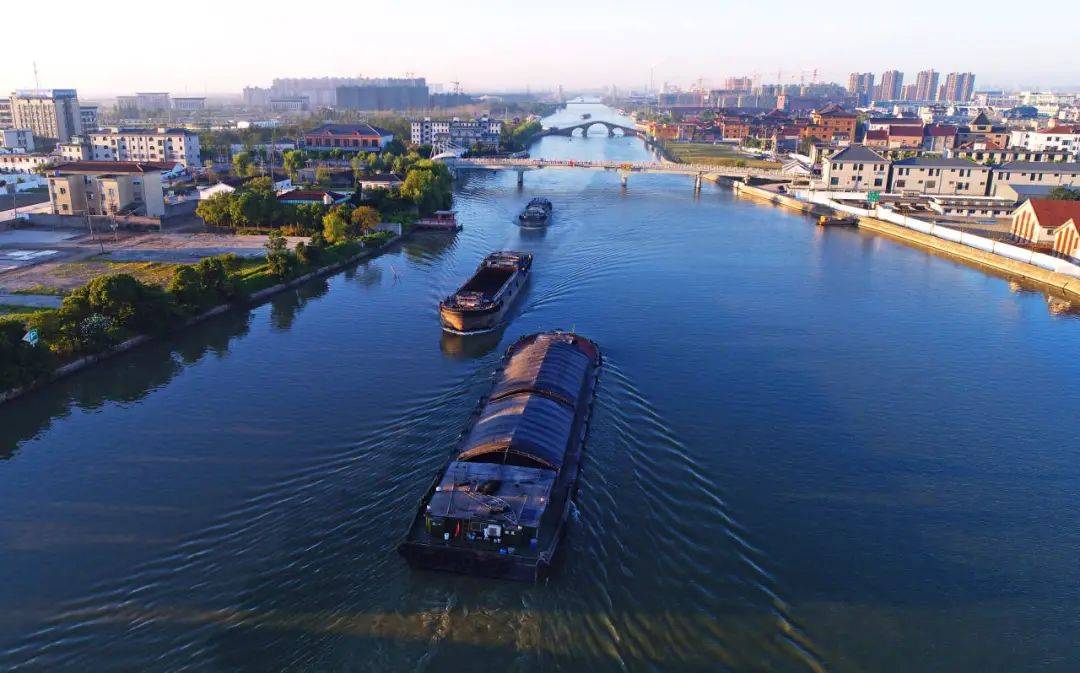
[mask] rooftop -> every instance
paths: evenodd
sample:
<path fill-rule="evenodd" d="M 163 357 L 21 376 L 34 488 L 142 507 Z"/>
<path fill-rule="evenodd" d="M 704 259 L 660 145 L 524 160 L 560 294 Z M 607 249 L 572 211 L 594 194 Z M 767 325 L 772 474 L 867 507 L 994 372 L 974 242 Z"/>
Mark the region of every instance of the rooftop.
<path fill-rule="evenodd" d="M 1059 226 L 1070 220 L 1080 224 L 1080 201 L 1041 199 L 1028 199 L 1041 227 L 1054 227 Z"/>
<path fill-rule="evenodd" d="M 353 135 L 376 136 L 381 136 L 392 135 L 389 131 L 371 125 L 366 123 L 354 124 L 343 124 L 327 123 L 320 126 L 305 133 L 305 135 L 336 135 L 349 136 Z"/>
<path fill-rule="evenodd" d="M 853 144 L 830 157 L 829 161 L 852 162 L 866 161 L 877 162 L 884 162 L 888 161 L 884 157 L 863 145 Z"/>
<path fill-rule="evenodd" d="M 1069 163 L 1061 162 L 1043 162 L 1013 161 L 1001 165 L 998 168 L 1003 171 L 1024 171 L 1043 172 L 1066 173 L 1080 173 L 1080 162 L 1073 162 Z"/>
<path fill-rule="evenodd" d="M 142 173 L 171 171 L 176 167 L 177 163 L 110 161 L 77 161 L 64 163 L 56 166 L 54 170 L 60 173 L 68 172 L 87 173 Z"/>
<path fill-rule="evenodd" d="M 922 167 L 945 168 L 976 168 L 988 170 L 988 167 L 980 165 L 970 160 L 957 158 L 947 158 L 932 156 L 918 156 L 895 161 L 893 165 L 898 167 L 917 166 Z"/>

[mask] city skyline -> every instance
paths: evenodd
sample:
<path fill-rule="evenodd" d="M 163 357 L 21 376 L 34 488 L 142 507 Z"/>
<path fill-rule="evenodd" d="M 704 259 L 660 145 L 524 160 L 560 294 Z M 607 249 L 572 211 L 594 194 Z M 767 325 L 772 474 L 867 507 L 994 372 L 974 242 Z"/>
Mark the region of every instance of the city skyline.
<path fill-rule="evenodd" d="M 760 82 L 789 84 L 812 79 L 846 84 L 849 72 L 903 71 L 912 82 L 919 71 L 977 72 L 981 88 L 1065 88 L 1080 85 L 1080 68 L 1055 56 L 1056 50 L 1020 44 L 1003 54 L 990 40 L 957 40 L 952 26 L 961 20 L 968 36 L 1004 30 L 1002 17 L 969 15 L 964 9 L 934 5 L 935 23 L 929 24 L 873 8 L 814 27 L 814 40 L 805 40 L 806 22 L 798 18 L 797 4 L 786 0 L 749 7 L 698 3 L 658 24 L 654 5 L 637 2 L 579 5 L 557 0 L 538 13 L 498 4 L 468 18 L 465 31 L 456 11 L 442 4 L 420 2 L 404 7 L 380 7 L 376 19 L 391 25 L 409 25 L 408 31 L 364 31 L 361 37 L 319 42 L 317 47 L 288 49 L 278 14 L 253 15 L 238 7 L 193 3 L 191 12 L 211 11 L 216 19 L 200 25 L 197 49 L 186 49 L 181 60 L 168 50 L 134 59 L 124 40 L 108 40 L 94 46 L 94 58 L 85 58 L 81 41 L 62 41 L 45 49 L 25 31 L 8 36 L 11 55 L 2 86 L 9 90 L 35 87 L 35 63 L 42 88 L 78 88 L 84 97 L 107 97 L 143 90 L 166 90 L 175 94 L 237 95 L 245 85 L 266 85 L 276 76 L 403 76 L 409 72 L 445 86 L 458 81 L 465 90 L 549 89 L 558 85 L 580 89 L 606 86 L 637 87 L 668 82 L 686 87 L 701 79 L 717 88 L 729 77 L 758 75 Z M 137 35 L 145 19 L 133 2 L 121 0 L 112 34 Z M 363 25 L 374 18 L 369 10 L 344 6 L 329 10 L 339 25 Z M 1020 14 L 1009 16 L 1008 29 L 1014 33 L 1043 28 L 1036 17 Z M 733 30 L 732 26 L 757 25 L 769 25 L 769 39 L 763 42 L 759 31 Z M 889 25 L 888 41 L 882 41 L 866 27 Z M 834 48 L 842 40 L 852 48 Z"/>

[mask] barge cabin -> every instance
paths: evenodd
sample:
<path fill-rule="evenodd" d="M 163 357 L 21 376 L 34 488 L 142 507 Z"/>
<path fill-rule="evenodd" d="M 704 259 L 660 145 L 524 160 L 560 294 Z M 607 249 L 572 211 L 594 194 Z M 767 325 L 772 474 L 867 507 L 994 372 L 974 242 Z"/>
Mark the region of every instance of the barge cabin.
<path fill-rule="evenodd" d="M 423 498 L 405 539 L 397 548 L 412 567 L 534 582 L 549 572 L 571 511 L 591 409 L 602 359 L 596 343 L 568 332 L 549 332 L 525 336 L 509 348 L 489 395 L 481 400 L 449 461 L 445 464 Z"/>

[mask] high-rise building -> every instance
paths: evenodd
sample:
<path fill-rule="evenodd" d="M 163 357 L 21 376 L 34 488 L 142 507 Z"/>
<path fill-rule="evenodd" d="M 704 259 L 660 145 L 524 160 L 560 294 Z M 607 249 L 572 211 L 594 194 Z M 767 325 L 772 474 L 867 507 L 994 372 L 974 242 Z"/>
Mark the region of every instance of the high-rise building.
<path fill-rule="evenodd" d="M 851 73 L 848 86 L 848 92 L 857 97 L 860 103 L 865 103 L 874 98 L 874 92 L 875 88 L 874 83 L 874 73 Z"/>
<path fill-rule="evenodd" d="M 725 79 L 724 89 L 731 91 L 750 91 L 753 87 L 753 79 L 750 77 L 729 77 Z"/>
<path fill-rule="evenodd" d="M 939 79 L 939 73 L 932 69 L 918 72 L 916 83 L 915 97 L 914 100 L 923 101 L 932 101 L 937 100 Z"/>
<path fill-rule="evenodd" d="M 904 74 L 897 70 L 891 70 L 883 73 L 881 81 L 880 96 L 881 100 L 900 100 L 903 93 L 903 86 Z"/>
<path fill-rule="evenodd" d="M 910 101 L 918 100 L 917 93 L 917 84 L 907 84 L 902 87 L 902 92 L 900 98 L 897 100 Z"/>
<path fill-rule="evenodd" d="M 12 123 L 15 128 L 26 128 L 31 130 L 36 137 L 47 139 L 57 142 L 65 142 L 82 132 L 80 109 L 76 91 L 72 89 L 35 89 L 15 91 L 10 98 Z"/>
<path fill-rule="evenodd" d="M 947 75 L 943 90 L 942 100 L 950 102 L 967 102 L 971 100 L 974 92 L 974 81 L 975 77 L 974 73 L 968 73 L 954 72 Z"/>
<path fill-rule="evenodd" d="M 389 79 L 371 80 L 362 85 L 339 86 L 336 91 L 336 104 L 338 108 L 370 111 L 424 109 L 429 106 L 429 91 L 424 78 L 406 79 Z"/>

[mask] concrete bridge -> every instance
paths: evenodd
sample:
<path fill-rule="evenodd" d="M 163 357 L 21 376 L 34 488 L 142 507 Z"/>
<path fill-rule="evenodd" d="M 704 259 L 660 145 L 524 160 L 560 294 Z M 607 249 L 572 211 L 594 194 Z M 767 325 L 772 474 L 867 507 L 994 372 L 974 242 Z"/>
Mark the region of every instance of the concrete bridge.
<path fill-rule="evenodd" d="M 645 134 L 635 128 L 630 127 L 612 122 L 601 120 L 585 120 L 587 121 L 566 127 L 549 127 L 536 136 L 539 137 L 552 135 L 563 136 L 572 136 L 574 132 L 580 130 L 582 136 L 587 135 L 590 128 L 596 125 L 601 125 L 605 128 L 609 137 L 615 137 L 617 130 L 626 136 L 632 136 L 644 138 Z"/>
<path fill-rule="evenodd" d="M 775 181 L 791 181 L 792 177 L 777 169 L 768 169 L 665 162 L 633 162 L 498 158 L 477 157 L 462 159 L 444 159 L 447 166 L 453 170 L 512 170 L 518 173 L 518 185 L 522 184 L 525 171 L 544 169 L 589 169 L 615 171 L 619 173 L 622 186 L 627 186 L 630 173 L 642 173 L 677 174 L 693 177 L 695 190 L 700 190 L 703 179 L 716 180 L 720 178 L 735 179 L 745 179 L 754 178 Z"/>

